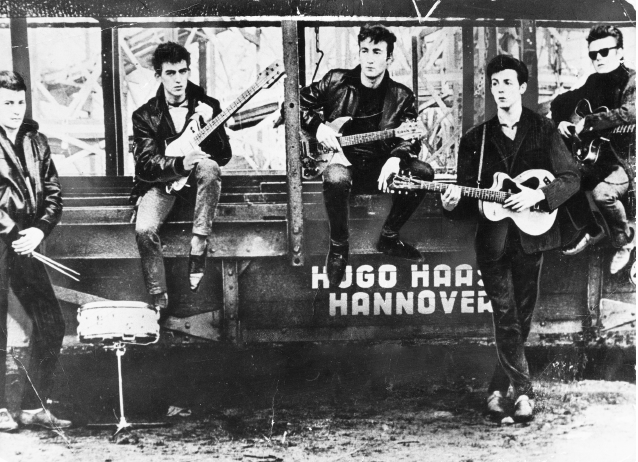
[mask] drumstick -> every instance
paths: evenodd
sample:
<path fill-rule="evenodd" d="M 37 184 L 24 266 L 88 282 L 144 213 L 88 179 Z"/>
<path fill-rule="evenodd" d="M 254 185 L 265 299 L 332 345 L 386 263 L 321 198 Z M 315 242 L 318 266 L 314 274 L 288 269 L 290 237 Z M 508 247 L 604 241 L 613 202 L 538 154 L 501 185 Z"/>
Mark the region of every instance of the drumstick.
<path fill-rule="evenodd" d="M 41 257 L 41 260 L 45 260 L 54 265 L 57 266 L 62 269 L 70 272 L 79 276 L 81 274 L 80 273 L 72 269 L 67 267 L 56 261 L 44 255 L 34 251 L 35 252 L 32 252 L 34 256 L 38 256 Z"/>
<path fill-rule="evenodd" d="M 54 265 L 48 261 L 42 258 L 43 257 L 42 255 L 37 253 L 38 252 L 31 252 L 33 253 L 33 257 L 40 261 L 44 264 L 61 273 L 69 277 L 74 280 L 79 282 L 79 279 L 66 272 L 60 268 Z"/>

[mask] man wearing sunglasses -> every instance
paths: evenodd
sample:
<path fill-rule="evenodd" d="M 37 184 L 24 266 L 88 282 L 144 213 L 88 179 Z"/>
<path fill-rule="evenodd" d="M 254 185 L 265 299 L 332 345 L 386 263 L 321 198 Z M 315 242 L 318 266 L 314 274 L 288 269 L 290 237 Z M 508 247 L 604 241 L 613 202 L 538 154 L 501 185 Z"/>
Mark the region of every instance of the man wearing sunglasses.
<path fill-rule="evenodd" d="M 608 134 L 614 127 L 635 124 L 635 71 L 625 67 L 623 63 L 624 53 L 622 32 L 613 26 L 599 25 L 591 29 L 587 39 L 590 58 L 596 72 L 590 75 L 582 87 L 560 95 L 551 103 L 551 113 L 559 131 L 569 145 L 576 135 L 599 133 L 611 141 L 603 143 L 598 159 L 594 163 L 581 165 L 583 190 L 592 192 L 593 200 L 603 216 L 608 227 L 612 245 L 617 249 L 610 266 L 610 271 L 613 275 L 623 269 L 630 259 L 635 233 L 628 223 L 626 212 L 621 200 L 628 191 L 634 175 L 627 162 L 629 147 L 625 141 L 633 136 L 622 138 Z M 591 211 L 584 211 L 589 217 L 589 223 L 582 238 L 563 252 L 567 255 L 575 255 L 604 237 L 604 229 Z M 581 119 L 574 124 L 574 113 L 580 113 Z M 588 115 L 582 113 L 588 113 L 586 100 L 594 112 Z M 600 108 L 607 108 L 607 111 L 595 112 Z"/>

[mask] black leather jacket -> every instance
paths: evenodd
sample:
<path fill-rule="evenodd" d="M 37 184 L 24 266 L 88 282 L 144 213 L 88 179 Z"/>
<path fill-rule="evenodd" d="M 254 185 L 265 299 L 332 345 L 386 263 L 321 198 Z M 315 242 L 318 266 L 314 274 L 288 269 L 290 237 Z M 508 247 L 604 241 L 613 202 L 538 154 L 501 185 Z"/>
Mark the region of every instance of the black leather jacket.
<path fill-rule="evenodd" d="M 22 146 L 26 163 L 26 170 L 21 167 L 21 163 L 11 143 L 6 136 L 4 130 L 0 128 L 0 236 L 8 244 L 19 238 L 18 231 L 30 227 L 36 227 L 42 230 L 46 237 L 60 220 L 63 207 L 61 192 L 57 171 L 52 160 L 47 138 L 37 131 L 39 127 L 36 122 L 25 119 L 17 135 L 16 144 Z"/>
<path fill-rule="evenodd" d="M 156 95 L 134 112 L 132 117 L 134 138 L 135 174 L 134 186 L 130 199 L 131 203 L 136 203 L 137 199 L 155 184 L 170 182 L 188 174 L 183 165 L 183 157 L 164 157 L 165 140 L 177 134 L 169 112 L 165 97 L 164 88 L 161 84 Z M 200 145 L 201 149 L 208 154 L 221 166 L 227 164 L 232 156 L 231 148 L 228 137 L 222 125 Z M 219 101 L 205 94 L 203 89 L 189 81 L 186 92 L 188 101 L 188 108 L 187 121 L 194 114 L 197 103 L 202 102 L 213 108 L 213 117 L 219 114 L 221 110 Z"/>
<path fill-rule="evenodd" d="M 340 117 L 351 116 L 355 113 L 359 100 L 358 87 L 361 76 L 361 68 L 358 66 L 351 70 L 337 69 L 329 71 L 320 81 L 311 84 L 300 91 L 301 127 L 314 136 L 319 125 L 325 121 L 332 121 Z M 383 112 L 378 130 L 395 128 L 408 119 L 414 120 L 418 117 L 415 107 L 415 98 L 411 90 L 405 86 L 391 79 L 386 70 L 387 88 L 383 106 Z M 406 141 L 399 138 L 393 138 L 378 142 L 383 158 L 398 157 L 405 160 L 413 156 L 417 156 L 420 150 L 420 143 L 416 141 Z"/>

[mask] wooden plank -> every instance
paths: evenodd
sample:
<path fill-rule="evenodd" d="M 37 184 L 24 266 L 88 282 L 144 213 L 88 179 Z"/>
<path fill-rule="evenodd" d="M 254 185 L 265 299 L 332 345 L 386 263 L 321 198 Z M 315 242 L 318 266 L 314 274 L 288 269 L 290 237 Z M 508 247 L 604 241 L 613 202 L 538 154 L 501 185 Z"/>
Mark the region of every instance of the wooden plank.
<path fill-rule="evenodd" d="M 299 136 L 300 128 L 299 103 L 299 39 L 297 31 L 297 22 L 292 20 L 282 21 L 283 39 L 284 65 L 287 73 L 284 86 L 285 108 L 284 112 L 285 120 L 288 193 L 288 247 L 292 266 L 304 266 L 304 233 L 301 168 L 300 157 L 300 141 Z"/>

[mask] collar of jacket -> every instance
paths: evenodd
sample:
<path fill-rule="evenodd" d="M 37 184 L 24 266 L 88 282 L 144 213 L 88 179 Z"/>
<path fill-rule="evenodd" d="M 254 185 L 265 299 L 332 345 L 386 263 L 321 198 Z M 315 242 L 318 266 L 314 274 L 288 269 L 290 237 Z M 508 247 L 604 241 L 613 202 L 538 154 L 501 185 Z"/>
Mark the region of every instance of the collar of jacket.
<path fill-rule="evenodd" d="M 189 112 L 194 111 L 195 101 L 201 101 L 205 95 L 204 90 L 199 86 L 193 83 L 189 80 L 187 83 L 186 92 L 186 99 L 188 100 L 188 104 Z M 167 103 L 163 84 L 160 85 L 156 93 L 156 101 L 157 109 L 161 110 L 161 112 L 167 112 L 169 108 Z"/>
<path fill-rule="evenodd" d="M 39 129 L 39 125 L 36 121 L 29 119 L 24 119 L 22 124 L 18 130 L 16 138 L 16 143 L 23 138 L 26 134 L 31 132 L 35 132 Z M 3 127 L 0 126 L 0 133 L 4 138 L 8 139 L 6 132 Z"/>
<path fill-rule="evenodd" d="M 487 138 L 493 142 L 497 149 L 501 158 L 506 166 L 508 173 L 511 171 L 521 146 L 529 128 L 533 112 L 529 109 L 523 106 L 520 118 L 517 125 L 517 132 L 513 141 L 514 144 L 512 153 L 506 152 L 506 147 L 501 141 L 500 135 L 502 135 L 501 125 L 497 113 L 493 118 L 486 122 L 488 131 Z"/>
<path fill-rule="evenodd" d="M 349 70 L 345 73 L 344 80 L 346 83 L 356 88 L 361 82 L 361 66 L 359 65 L 354 68 Z M 387 86 L 389 81 L 391 81 L 388 70 L 386 70 L 383 78 L 381 84 L 380 82 L 379 88 L 384 87 L 382 86 Z"/>

